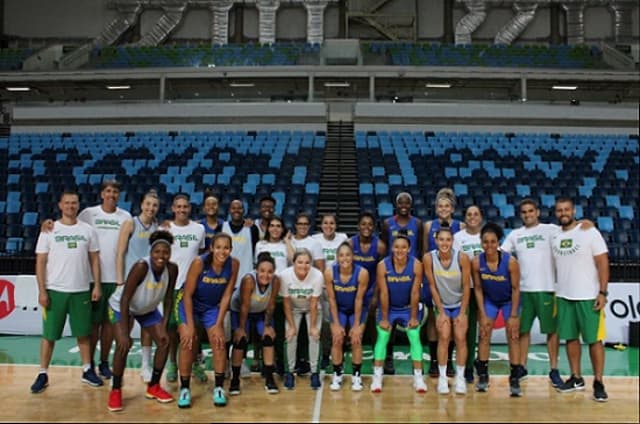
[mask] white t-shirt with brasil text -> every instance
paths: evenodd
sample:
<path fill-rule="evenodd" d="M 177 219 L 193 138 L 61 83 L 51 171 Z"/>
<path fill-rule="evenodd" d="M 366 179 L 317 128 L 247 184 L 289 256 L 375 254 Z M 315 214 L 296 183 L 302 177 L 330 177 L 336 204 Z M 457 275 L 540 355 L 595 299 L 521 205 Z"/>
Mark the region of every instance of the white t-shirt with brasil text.
<path fill-rule="evenodd" d="M 169 228 L 169 232 L 174 236 L 174 241 L 172 246 L 171 257 L 170 261 L 178 264 L 178 275 L 175 287 L 175 290 L 181 289 L 186 279 L 191 262 L 199 255 L 200 250 L 205 248 L 205 230 L 203 225 L 194 221 L 190 221 L 186 226 L 179 226 L 172 222 Z"/>
<path fill-rule="evenodd" d="M 69 293 L 85 292 L 89 290 L 89 283 L 92 279 L 89 252 L 99 252 L 99 245 L 97 233 L 89 224 L 79 221 L 73 225 L 66 225 L 55 220 L 52 232 L 40 232 L 36 247 L 36 254 L 47 254 L 46 277 L 45 287 L 52 290 Z"/>
<path fill-rule="evenodd" d="M 501 247 L 503 251 L 515 254 L 519 263 L 521 276 L 520 283 L 520 290 L 526 292 L 555 292 L 555 272 L 551 248 L 551 239 L 560 229 L 558 225 L 540 223 L 533 227 L 521 227 L 509 233 Z"/>
<path fill-rule="evenodd" d="M 552 238 L 552 250 L 556 265 L 557 283 L 556 296 L 571 300 L 590 300 L 596 298 L 600 289 L 598 271 L 593 257 L 608 252 L 607 245 L 599 231 L 595 228 L 584 230 L 580 228 L 581 223 L 569 231 L 559 231 Z"/>
<path fill-rule="evenodd" d="M 130 213 L 120 208 L 116 208 L 115 213 L 108 213 L 104 211 L 100 205 L 86 208 L 78 215 L 78 219 L 92 226 L 97 232 L 100 249 L 101 283 L 114 283 L 117 281 L 116 274 L 116 260 L 120 226 L 126 221 L 132 218 Z"/>
<path fill-rule="evenodd" d="M 292 305 L 292 309 L 297 311 L 308 312 L 310 309 L 310 301 L 311 297 L 321 297 L 324 284 L 323 274 L 316 268 L 312 267 L 304 280 L 299 280 L 295 273 L 293 266 L 284 270 L 280 276 L 281 281 L 280 294 L 283 297 L 289 297 Z M 320 309 L 322 303 L 318 302 L 318 308 Z"/>

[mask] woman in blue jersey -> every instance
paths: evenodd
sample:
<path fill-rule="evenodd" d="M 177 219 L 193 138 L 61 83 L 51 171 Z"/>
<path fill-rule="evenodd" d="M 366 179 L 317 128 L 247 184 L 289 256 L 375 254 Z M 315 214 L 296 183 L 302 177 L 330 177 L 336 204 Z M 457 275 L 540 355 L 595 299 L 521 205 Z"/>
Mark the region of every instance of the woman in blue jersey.
<path fill-rule="evenodd" d="M 442 226 L 447 225 L 453 235 L 465 227 L 465 224 L 453 218 L 453 214 L 456 206 L 456 197 L 454 192 L 449 188 L 442 188 L 437 192 L 435 201 L 436 219 L 427 221 L 424 225 L 424 254 L 437 249 L 435 235 Z M 424 330 L 425 330 L 428 343 L 431 360 L 429 370 L 430 377 L 437 377 L 439 374 L 436 358 L 439 352 L 437 332 L 435 326 L 435 317 L 430 290 L 423 290 L 423 295 L 421 300 L 427 308 L 429 312 Z M 451 377 L 454 373 L 452 361 L 453 343 L 449 343 L 448 349 L 447 375 Z M 429 286 L 425 280 L 424 286 Z"/>
<path fill-rule="evenodd" d="M 483 392 L 487 390 L 489 383 L 488 367 L 491 337 L 494 321 L 501 310 L 506 323 L 506 332 L 511 370 L 509 380 L 511 396 L 522 396 L 518 378 L 520 370 L 519 335 L 520 281 L 519 265 L 516 259 L 508 253 L 499 250 L 499 241 L 503 235 L 502 227 L 490 222 L 483 226 L 481 232 L 481 240 L 483 251 L 472 260 L 472 274 L 474 282 L 474 289 L 478 305 L 478 314 L 480 331 L 477 368 L 478 378 L 476 390 Z"/>
<path fill-rule="evenodd" d="M 168 355 L 169 341 L 167 330 L 168 313 L 162 315 L 157 306 L 163 301 L 164 311 L 171 311 L 174 288 L 178 272 L 177 266 L 169 261 L 173 239 L 172 235 L 165 231 L 155 231 L 148 239 L 147 244 L 151 246 L 149 255 L 137 261 L 132 267 L 124 284 L 119 284 L 114 293 L 109 299 L 109 316 L 114 328 L 116 343 L 116 348 L 113 359 L 113 380 L 107 408 L 111 411 L 123 410 L 121 386 L 128 353 L 132 345 L 130 334 L 134 319 L 146 330 L 156 344 L 157 348 L 155 354 L 152 375 L 145 396 L 163 403 L 172 401 L 173 397 L 160 386 L 161 375 Z"/>
<path fill-rule="evenodd" d="M 194 352 L 197 347 L 196 326 L 200 322 L 206 330 L 212 351 L 215 376 L 213 400 L 215 406 L 225 406 L 227 401 L 223 387 L 225 375 L 227 357 L 225 345 L 224 318 L 228 310 L 239 267 L 238 260 L 231 257 L 232 237 L 225 233 L 218 233 L 213 237 L 209 252 L 194 259 L 190 266 L 184 288 L 178 296 L 178 304 L 176 309 L 180 339 L 179 367 L 180 371 L 180 390 L 178 406 L 184 408 L 191 406 L 190 378 Z"/>
<path fill-rule="evenodd" d="M 143 196 L 140 208 L 140 214 L 132 219 L 126 221 L 121 225 L 119 234 L 116 261 L 116 284 L 123 284 L 128 274 L 135 263 L 140 259 L 149 255 L 149 237 L 158 228 L 157 217 L 157 213 L 159 209 L 159 198 L 155 190 L 151 190 Z M 147 383 L 151 380 L 152 374 L 151 358 L 152 346 L 152 341 L 151 337 L 146 330 L 141 330 L 142 362 L 140 373 L 144 382 Z"/>
<path fill-rule="evenodd" d="M 333 360 L 333 375 L 330 390 L 335 391 L 341 388 L 343 377 L 343 344 L 348 330 L 350 339 L 352 352 L 352 383 L 351 387 L 353 391 L 361 391 L 363 387 L 361 378 L 362 352 L 362 337 L 366 320 L 367 310 L 364 306 L 364 299 L 369 281 L 369 274 L 366 269 L 354 263 L 354 256 L 353 249 L 348 242 L 343 242 L 336 251 L 336 262 L 325 270 L 324 275 L 329 307 L 332 339 L 331 356 Z"/>
<path fill-rule="evenodd" d="M 464 372 L 467 353 L 466 333 L 468 327 L 467 312 L 470 296 L 470 260 L 465 254 L 452 249 L 453 236 L 451 231 L 444 222 L 436 234 L 436 242 L 439 248 L 424 254 L 423 265 L 433 299 L 434 307 L 436 314 L 436 327 L 438 334 L 438 365 L 439 371 L 438 394 L 449 394 L 448 379 L 446 373 L 448 347 L 453 335 L 457 352 L 456 358 L 457 362 L 455 385 L 455 392 L 459 394 L 466 394 L 466 383 L 464 377 Z"/>
<path fill-rule="evenodd" d="M 265 385 L 265 390 L 272 395 L 279 392 L 278 388 L 273 377 L 274 367 L 274 349 L 275 333 L 273 320 L 276 298 L 280 289 L 280 279 L 275 273 L 275 261 L 269 252 L 263 252 L 258 255 L 255 271 L 247 274 L 242 278 L 240 289 L 233 291 L 230 308 L 231 312 L 231 324 L 233 332 L 232 375 L 229 392 L 232 396 L 240 394 L 240 370 L 244 354 L 247 348 L 249 329 L 254 326 L 258 335 L 261 339 L 263 354 Z"/>
<path fill-rule="evenodd" d="M 374 350 L 374 373 L 371 386 L 371 392 L 382 392 L 383 365 L 387 352 L 387 346 L 392 326 L 398 325 L 399 329 L 406 331 L 410 346 L 410 355 L 413 362 L 414 374 L 413 385 L 417 393 L 426 393 L 427 387 L 422 376 L 422 346 L 420 340 L 420 327 L 423 316 L 423 312 L 419 305 L 420 285 L 422 281 L 423 271 L 420 261 L 410 254 L 411 243 L 409 238 L 402 231 L 396 235 L 392 245 L 392 254 L 378 263 L 377 270 L 377 283 L 379 294 L 379 301 L 377 335 L 377 339 Z"/>
<path fill-rule="evenodd" d="M 397 234 L 403 233 L 410 241 L 410 250 L 409 254 L 419 260 L 422 256 L 423 238 L 422 220 L 412 215 L 412 206 L 413 200 L 411 194 L 407 192 L 400 192 L 395 199 L 395 215 L 384 220 L 382 224 L 382 228 L 380 236 L 387 246 L 391 246 Z M 384 370 L 384 374 L 395 374 L 395 370 L 393 360 L 393 347 L 395 343 L 395 336 L 396 330 L 393 326 L 387 347 L 387 355 L 385 359 Z"/>

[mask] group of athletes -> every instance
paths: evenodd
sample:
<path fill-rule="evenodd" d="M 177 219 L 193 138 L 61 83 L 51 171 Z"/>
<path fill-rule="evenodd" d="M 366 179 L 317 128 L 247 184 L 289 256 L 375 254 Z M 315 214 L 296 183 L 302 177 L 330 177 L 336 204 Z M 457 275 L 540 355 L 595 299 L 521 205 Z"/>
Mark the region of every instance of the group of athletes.
<path fill-rule="evenodd" d="M 606 243 L 591 221 L 576 221 L 572 199 L 557 198 L 555 212 L 559 225 L 539 223 L 540 211 L 535 201 L 527 198 L 518 204 L 523 226 L 510 232 L 503 241 L 503 228 L 491 222 L 485 223 L 479 206 L 469 206 L 464 212 L 464 223 L 453 219 L 457 199 L 451 189 L 441 189 L 435 197 L 436 218 L 425 222 L 411 214 L 412 198 L 406 191 L 395 196 L 396 214 L 384 220 L 377 235 L 374 215 L 364 211 L 359 217 L 358 232 L 350 238 L 338 231 L 335 215 L 323 215 L 319 234 L 309 235 L 313 218 L 301 212 L 296 218 L 294 231 L 288 231 L 283 220 L 274 214 L 276 203 L 270 195 L 260 199 L 260 218 L 247 220 L 241 199 L 230 202 L 227 221 L 219 218 L 219 200 L 212 194 L 205 195 L 202 220 L 192 222 L 189 196 L 178 193 L 172 203 L 173 220 L 158 223 L 159 197 L 153 190 L 145 194 L 136 218 L 117 206 L 121 188 L 116 181 L 105 181 L 101 193 L 102 203 L 79 212 L 79 195 L 65 191 L 59 201 L 60 219 L 44 221 L 36 248 L 36 276 L 43 315 L 40 371 L 30 391 L 40 393 L 49 385 L 47 372 L 56 340 L 61 337 L 68 314 L 72 335 L 77 337 L 83 369 L 82 381 L 97 388 L 111 378 L 108 410 L 122 411 L 122 382 L 134 321 L 141 326 L 142 362 L 141 377 L 147 384 L 146 397 L 164 403 L 175 400 L 161 385 L 161 376 L 166 367 L 166 381 L 179 382 L 178 407 L 191 407 L 191 378 L 207 382 L 201 345 L 204 338 L 210 344 L 214 374 L 213 404 L 219 406 L 227 405 L 227 395 L 239 395 L 248 344 L 254 344 L 254 363 L 260 364 L 266 392 L 273 394 L 280 392 L 274 374 L 282 374 L 285 389 L 294 389 L 303 358 L 308 357 L 311 389 L 322 387 L 319 371 L 332 362 L 330 390 L 340 390 L 345 379 L 344 349 L 351 348 L 351 390 L 362 391 L 363 334 L 372 328 L 374 357 L 370 391 L 382 392 L 384 374 L 394 374 L 393 349 L 400 332 L 407 336 L 413 368 L 413 387 L 418 394 L 428 391 L 423 374 L 423 346 L 427 344 L 431 358 L 428 375 L 437 379 L 437 393 L 465 395 L 469 383 L 482 393 L 489 388 L 489 353 L 493 323 L 502 313 L 505 323 L 510 366 L 509 387 L 511 396 L 523 396 L 519 382 L 527 376 L 527 360 L 531 329 L 536 317 L 547 340 L 551 383 L 560 393 L 586 389 L 580 366 L 581 338 L 588 346 L 593 369 L 593 398 L 600 402 L 608 399 L 603 383 L 604 353 L 604 319 L 609 269 Z M 558 370 L 559 339 L 565 340 L 571 374 L 564 382 Z M 93 360 L 100 340 L 98 374 Z M 116 346 L 110 368 L 109 356 L 114 339 Z M 230 375 L 228 392 L 223 385 Z"/>

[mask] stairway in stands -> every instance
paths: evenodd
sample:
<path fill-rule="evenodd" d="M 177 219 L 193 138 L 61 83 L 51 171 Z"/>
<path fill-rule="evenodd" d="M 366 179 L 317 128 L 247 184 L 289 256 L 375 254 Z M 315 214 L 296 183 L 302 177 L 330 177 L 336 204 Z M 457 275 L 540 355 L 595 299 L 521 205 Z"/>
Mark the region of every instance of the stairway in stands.
<path fill-rule="evenodd" d="M 316 223 L 319 231 L 322 214 L 334 213 L 338 220 L 338 231 L 352 235 L 357 232 L 357 219 L 360 212 L 358 193 L 357 161 L 356 154 L 353 122 L 339 121 L 333 122 L 329 121 L 327 125 L 327 138 L 324 155 L 317 211 Z"/>

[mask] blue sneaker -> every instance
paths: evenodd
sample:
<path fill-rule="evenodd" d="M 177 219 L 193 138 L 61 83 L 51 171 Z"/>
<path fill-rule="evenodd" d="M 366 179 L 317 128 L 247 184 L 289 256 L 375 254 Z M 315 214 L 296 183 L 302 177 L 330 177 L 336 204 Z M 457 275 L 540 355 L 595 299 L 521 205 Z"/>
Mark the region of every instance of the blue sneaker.
<path fill-rule="evenodd" d="M 553 387 L 556 388 L 562 385 L 563 381 L 559 373 L 559 369 L 551 369 L 550 373 L 549 374 L 549 378 Z"/>
<path fill-rule="evenodd" d="M 284 384 L 285 388 L 289 390 L 293 390 L 295 386 L 295 379 L 293 373 L 289 372 L 285 374 L 285 380 Z"/>
<path fill-rule="evenodd" d="M 318 373 L 312 373 L 311 375 L 310 382 L 311 388 L 314 390 L 318 390 L 321 386 L 321 382 Z"/>
<path fill-rule="evenodd" d="M 103 361 L 99 364 L 98 371 L 99 371 L 99 375 L 104 379 L 111 379 L 112 375 L 112 373 L 110 369 L 109 370 L 109 365 L 107 361 Z"/>
<path fill-rule="evenodd" d="M 181 388 L 179 393 L 179 397 L 177 403 L 178 407 L 181 408 L 190 408 L 191 406 L 191 393 L 189 388 Z"/>
<path fill-rule="evenodd" d="M 87 371 L 83 372 L 82 377 L 82 382 L 83 382 L 93 387 L 100 387 L 104 385 L 102 379 L 97 376 L 94 369 L 90 367 Z"/>
<path fill-rule="evenodd" d="M 32 385 L 31 388 L 31 392 L 35 394 L 44 391 L 48 385 L 48 377 L 47 373 L 41 372 L 43 373 L 39 373 L 35 381 Z"/>
<path fill-rule="evenodd" d="M 213 402 L 216 407 L 223 407 L 227 405 L 227 401 L 224 390 L 222 387 L 215 387 L 213 391 Z"/>

